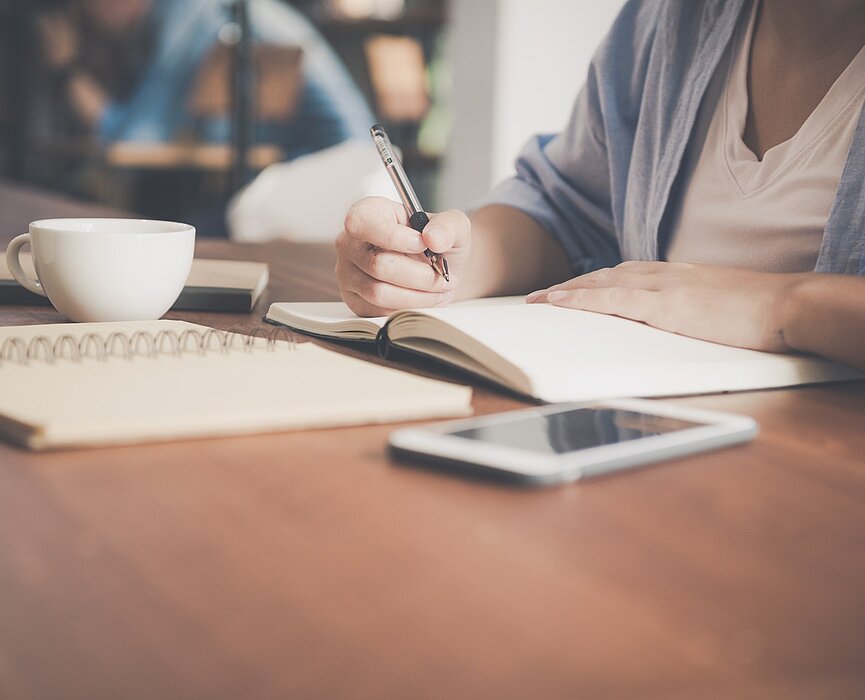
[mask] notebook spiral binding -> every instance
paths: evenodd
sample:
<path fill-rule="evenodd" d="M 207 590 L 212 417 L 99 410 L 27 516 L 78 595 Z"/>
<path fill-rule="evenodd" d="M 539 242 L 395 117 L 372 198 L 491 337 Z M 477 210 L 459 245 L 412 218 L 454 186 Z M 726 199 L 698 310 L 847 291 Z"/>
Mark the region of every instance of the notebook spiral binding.
<path fill-rule="evenodd" d="M 162 356 L 206 355 L 214 352 L 222 354 L 238 351 L 249 353 L 258 350 L 273 352 L 282 348 L 284 343 L 286 349 L 295 349 L 294 337 L 288 328 L 280 327 L 266 330 L 256 328 L 250 331 L 209 329 L 203 332 L 196 329 L 188 329 L 181 332 L 166 330 L 155 333 L 140 331 L 130 334 L 115 332 L 106 335 L 88 333 L 78 338 L 70 334 L 64 334 L 54 339 L 41 335 L 28 340 L 18 337 L 7 338 L 0 346 L 0 366 L 7 362 L 26 365 L 33 361 L 53 364 L 60 359 L 79 363 L 85 359 L 104 361 L 114 358 L 129 360 Z"/>

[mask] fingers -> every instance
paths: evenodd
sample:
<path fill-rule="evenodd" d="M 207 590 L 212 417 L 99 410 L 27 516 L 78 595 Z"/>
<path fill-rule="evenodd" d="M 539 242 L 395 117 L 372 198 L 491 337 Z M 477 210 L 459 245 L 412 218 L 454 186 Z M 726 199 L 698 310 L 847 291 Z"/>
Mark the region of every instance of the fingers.
<path fill-rule="evenodd" d="M 660 305 L 661 292 L 625 287 L 606 287 L 602 288 L 583 288 L 568 290 L 560 290 L 549 293 L 548 297 L 549 303 L 558 306 L 619 316 L 642 322 L 650 322 Z"/>
<path fill-rule="evenodd" d="M 435 252 L 444 253 L 463 247 L 462 254 L 467 254 L 470 237 L 470 222 L 463 212 L 452 210 L 432 215 L 423 235 L 410 228 L 404 207 L 397 202 L 381 198 L 367 198 L 355 204 L 346 215 L 344 231 L 336 238 L 337 264 L 335 270 L 342 297 L 352 310 L 361 315 L 382 315 L 401 308 L 423 308 L 448 303 L 454 295 L 453 275 L 449 283 L 430 264 L 422 254 L 428 248 Z"/>
<path fill-rule="evenodd" d="M 454 292 L 427 292 L 401 287 L 373 278 L 355 266 L 338 260 L 336 271 L 342 297 L 353 311 L 359 315 L 368 316 L 384 316 L 397 309 L 412 308 L 426 308 L 450 303 Z"/>
<path fill-rule="evenodd" d="M 398 203 L 382 198 L 366 198 L 352 206 L 345 217 L 344 228 L 346 234 L 355 240 L 371 244 L 381 249 L 411 254 L 422 253 L 428 246 L 419 233 L 408 227 L 404 208 Z"/>
<path fill-rule="evenodd" d="M 432 293 L 449 291 L 454 285 L 446 281 L 432 266 L 427 258 L 420 254 L 411 255 L 382 249 L 369 243 L 356 240 L 343 231 L 336 239 L 336 249 L 342 270 L 348 270 L 352 267 L 356 267 L 368 276 L 379 281 L 413 290 Z"/>
<path fill-rule="evenodd" d="M 382 309 L 370 304 L 353 292 L 344 292 L 343 290 L 342 295 L 344 301 L 351 311 L 357 315 L 363 317 L 383 317 L 388 316 L 390 312 L 386 309 Z"/>
<path fill-rule="evenodd" d="M 452 287 L 432 266 L 427 258 L 421 255 L 412 255 L 382 250 L 370 244 L 347 238 L 340 246 L 342 256 L 347 260 L 372 278 L 398 286 L 428 292 L 444 292 Z"/>
<path fill-rule="evenodd" d="M 526 303 L 537 303 L 546 301 L 549 294 L 556 291 L 590 288 L 621 287 L 657 291 L 667 287 L 671 279 L 690 266 L 682 264 L 645 261 L 629 261 L 620 264 L 613 268 L 603 268 L 571 279 L 543 290 L 536 291 L 527 296 Z"/>
<path fill-rule="evenodd" d="M 458 210 L 448 210 L 430 216 L 430 221 L 423 231 L 423 238 L 427 247 L 435 253 L 444 253 L 454 248 L 464 247 L 469 243 L 471 227 L 470 221 L 466 214 Z"/>
<path fill-rule="evenodd" d="M 345 217 L 344 228 L 347 234 L 356 240 L 366 242 L 385 250 L 411 254 L 424 252 L 428 248 L 434 252 L 444 253 L 452 249 L 468 245 L 471 227 L 469 219 L 462 211 L 450 210 L 430 215 L 430 221 L 422 235 L 410 228 L 404 207 L 399 203 L 382 198 L 371 197 L 360 201 L 353 205 Z"/>

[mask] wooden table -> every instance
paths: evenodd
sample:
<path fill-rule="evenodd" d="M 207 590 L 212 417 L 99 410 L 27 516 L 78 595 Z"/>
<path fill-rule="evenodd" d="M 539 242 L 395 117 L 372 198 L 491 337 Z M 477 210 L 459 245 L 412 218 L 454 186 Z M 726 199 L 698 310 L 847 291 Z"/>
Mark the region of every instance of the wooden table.
<path fill-rule="evenodd" d="M 543 490 L 524 490 L 396 465 L 385 456 L 388 427 L 366 427 L 36 455 L 0 444 L 0 698 L 335 698 L 863 697 L 865 679 L 865 385 L 835 386 L 680 399 L 677 403 L 747 413 L 761 422 L 762 434 L 751 444 L 586 483 Z M 251 315 L 189 314 L 183 317 L 217 326 L 256 325 L 269 300 L 336 299 L 330 249 L 280 243 L 258 246 L 202 241 L 200 254 L 269 261 L 273 279 L 267 298 Z M 19 233 L 27 219 L 95 210 L 8 186 L 0 187 L 0 229 L 6 237 Z M 3 324 L 58 321 L 52 309 L 0 309 Z M 477 413 L 512 408 L 519 403 L 484 387 L 475 390 Z"/>

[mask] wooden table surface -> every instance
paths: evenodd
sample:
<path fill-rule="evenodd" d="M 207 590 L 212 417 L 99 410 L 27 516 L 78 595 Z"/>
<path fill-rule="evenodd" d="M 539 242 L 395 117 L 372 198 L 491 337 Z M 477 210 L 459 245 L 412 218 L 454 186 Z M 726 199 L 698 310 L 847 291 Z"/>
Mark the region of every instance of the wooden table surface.
<path fill-rule="evenodd" d="M 858 384 L 678 399 L 676 403 L 745 413 L 759 420 L 762 432 L 751 444 L 576 485 L 528 491 L 399 465 L 386 458 L 387 427 L 365 427 L 35 455 L 0 443 L 0 698 L 255 698 L 864 697 L 865 681 L 865 386 Z M 336 299 L 330 247 L 276 243 L 260 246 L 201 241 L 199 255 L 267 261 L 273 274 L 269 292 L 252 315 L 184 314 L 184 318 L 217 326 L 256 325 L 270 300 Z M 32 218 L 109 212 L 7 185 L 0 186 L 0 230 L 6 241 Z M 0 312 L 0 324 L 59 322 L 53 309 L 5 307 Z M 474 393 L 477 413 L 513 408 L 520 402 L 481 386 Z"/>

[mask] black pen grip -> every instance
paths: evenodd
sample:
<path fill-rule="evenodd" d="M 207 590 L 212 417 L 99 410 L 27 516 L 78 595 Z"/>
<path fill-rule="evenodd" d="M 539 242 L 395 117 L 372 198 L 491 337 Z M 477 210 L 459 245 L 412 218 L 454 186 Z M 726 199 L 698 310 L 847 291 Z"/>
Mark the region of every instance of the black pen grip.
<path fill-rule="evenodd" d="M 410 227 L 418 232 L 422 232 L 429 222 L 429 218 L 425 211 L 419 211 L 410 216 L 409 223 Z"/>

